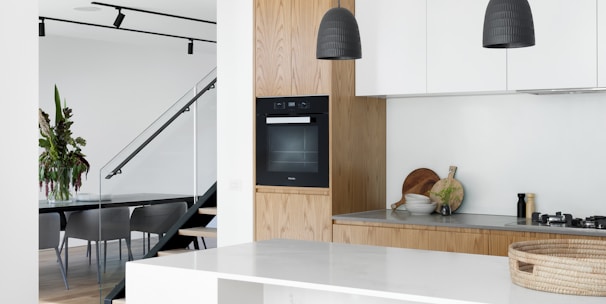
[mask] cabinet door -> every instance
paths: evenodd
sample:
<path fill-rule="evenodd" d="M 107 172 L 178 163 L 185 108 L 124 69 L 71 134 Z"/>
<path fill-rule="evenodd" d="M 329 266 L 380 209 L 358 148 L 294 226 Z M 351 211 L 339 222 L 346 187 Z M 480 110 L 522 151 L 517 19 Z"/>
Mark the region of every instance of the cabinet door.
<path fill-rule="evenodd" d="M 606 87 L 606 0 L 597 0 L 597 7 L 598 11 L 597 15 L 598 35 L 598 74 L 598 87 Z"/>
<path fill-rule="evenodd" d="M 596 0 L 529 0 L 533 15 L 535 31 L 536 45 L 531 47 L 524 48 L 508 49 L 508 90 L 529 89 L 564 88 L 592 87 L 597 85 L 596 72 Z"/>
<path fill-rule="evenodd" d="M 502 49 L 487 49 L 482 47 L 482 36 L 485 11 L 489 0 L 427 0 L 427 93 L 470 92 L 495 91 L 506 91 L 506 51 Z"/>
<path fill-rule="evenodd" d="M 255 203 L 255 240 L 264 240 L 278 238 L 324 241 L 330 242 L 332 239 L 332 214 L 330 196 L 326 195 L 301 194 L 285 193 L 269 193 L 257 192 Z"/>
<path fill-rule="evenodd" d="M 362 49 L 362 58 L 356 61 L 356 95 L 362 96 L 410 94 L 419 94 L 426 93 L 426 7 L 425 0 L 356 0 L 356 17 L 360 30 Z"/>
<path fill-rule="evenodd" d="M 327 60 L 317 60 L 316 53 L 317 35 L 320 23 L 323 16 L 331 7 L 331 1 L 319 0 L 294 0 L 292 3 L 292 48 L 291 52 L 292 58 L 292 95 L 300 95 L 329 94 L 331 82 L 330 65 L 331 61 Z M 344 2 L 341 7 L 345 7 Z"/>
<path fill-rule="evenodd" d="M 257 96 L 291 96 L 291 0 L 255 0 L 255 87 Z"/>

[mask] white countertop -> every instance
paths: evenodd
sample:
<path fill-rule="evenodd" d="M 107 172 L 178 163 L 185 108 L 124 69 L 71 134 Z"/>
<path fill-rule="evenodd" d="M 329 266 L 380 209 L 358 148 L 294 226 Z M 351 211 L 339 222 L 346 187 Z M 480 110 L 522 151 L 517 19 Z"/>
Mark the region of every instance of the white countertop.
<path fill-rule="evenodd" d="M 336 292 L 423 303 L 487 303 L 530 304 L 542 303 L 559 304 L 582 303 L 587 304 L 606 303 L 606 298 L 562 295 L 531 290 L 511 283 L 507 257 L 503 257 L 359 245 L 287 240 L 271 240 L 135 261 L 127 263 L 127 290 L 128 294 L 129 265 L 148 266 L 148 272 L 158 267 L 208 273 L 221 279 Z"/>

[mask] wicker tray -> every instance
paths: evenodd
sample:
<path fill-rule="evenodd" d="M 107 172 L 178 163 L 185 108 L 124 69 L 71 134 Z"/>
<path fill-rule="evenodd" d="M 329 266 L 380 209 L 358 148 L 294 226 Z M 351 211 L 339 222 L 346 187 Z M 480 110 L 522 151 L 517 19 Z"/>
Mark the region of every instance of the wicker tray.
<path fill-rule="evenodd" d="M 591 296 L 606 296 L 606 241 L 575 239 L 553 239 L 548 240 L 516 242 L 511 244 L 508 251 L 510 271 L 512 282 L 522 287 L 549 292 L 564 294 Z"/>

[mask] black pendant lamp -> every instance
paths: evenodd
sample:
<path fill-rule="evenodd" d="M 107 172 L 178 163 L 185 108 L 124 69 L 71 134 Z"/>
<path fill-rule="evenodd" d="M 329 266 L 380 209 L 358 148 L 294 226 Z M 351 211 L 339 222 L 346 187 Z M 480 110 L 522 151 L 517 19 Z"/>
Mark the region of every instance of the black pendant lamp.
<path fill-rule="evenodd" d="M 338 60 L 357 59 L 361 59 L 361 46 L 359 30 L 357 22 L 354 16 L 349 10 L 340 7 L 340 0 L 337 8 L 332 8 L 326 12 L 321 21 L 318 33 L 316 55 L 316 59 Z"/>
<path fill-rule="evenodd" d="M 515 48 L 526 47 L 535 45 L 534 27 L 532 14 L 528 0 L 490 0 L 487 7 L 485 15 L 483 34 L 483 47 L 488 48 Z"/>

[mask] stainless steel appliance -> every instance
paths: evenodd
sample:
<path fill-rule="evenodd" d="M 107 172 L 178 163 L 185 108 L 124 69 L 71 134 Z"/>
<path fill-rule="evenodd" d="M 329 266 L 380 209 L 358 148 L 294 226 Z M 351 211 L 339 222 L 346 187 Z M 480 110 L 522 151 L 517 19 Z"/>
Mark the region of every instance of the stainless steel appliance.
<path fill-rule="evenodd" d="M 532 224 L 535 225 L 545 226 L 564 227 L 580 228 L 601 229 L 606 229 L 606 216 L 601 216 L 597 215 L 591 216 L 584 218 L 575 218 L 570 214 L 562 214 L 562 212 L 558 212 L 554 215 L 542 214 L 538 212 L 534 212 L 532 215 Z"/>
<path fill-rule="evenodd" d="M 328 114 L 329 104 L 328 96 L 296 96 L 294 97 L 277 97 L 257 98 L 256 103 L 256 181 L 257 185 L 312 187 L 329 187 L 329 118 Z"/>

